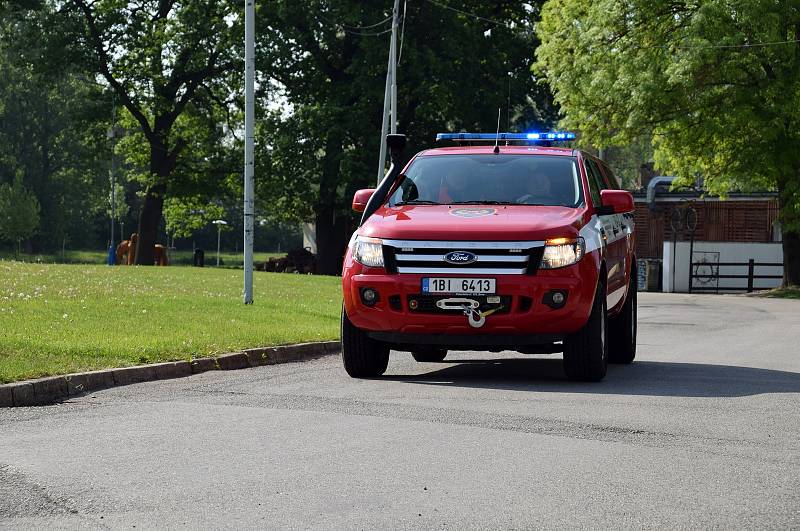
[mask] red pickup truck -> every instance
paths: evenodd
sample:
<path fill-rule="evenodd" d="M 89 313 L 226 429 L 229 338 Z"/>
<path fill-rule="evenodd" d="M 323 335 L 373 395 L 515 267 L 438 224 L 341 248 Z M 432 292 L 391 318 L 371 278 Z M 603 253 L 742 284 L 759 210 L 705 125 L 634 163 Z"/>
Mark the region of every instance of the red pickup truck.
<path fill-rule="evenodd" d="M 341 319 L 342 356 L 346 372 L 353 377 L 377 377 L 386 371 L 390 350 L 410 351 L 417 361 L 443 361 L 449 350 L 512 350 L 524 353 L 563 353 L 563 367 L 569 379 L 599 381 L 605 376 L 608 363 L 631 363 L 635 357 L 637 324 L 635 242 L 632 195 L 618 188 L 617 180 L 604 162 L 581 150 L 533 145 L 464 145 L 420 151 L 401 171 L 398 163 L 404 137 L 390 135 L 389 142 L 394 164 L 376 190 L 358 190 L 353 201 L 353 209 L 363 213 L 362 224 L 353 235 L 345 255 L 342 278 L 344 304 Z M 517 139 L 510 134 L 500 133 L 506 144 Z"/>

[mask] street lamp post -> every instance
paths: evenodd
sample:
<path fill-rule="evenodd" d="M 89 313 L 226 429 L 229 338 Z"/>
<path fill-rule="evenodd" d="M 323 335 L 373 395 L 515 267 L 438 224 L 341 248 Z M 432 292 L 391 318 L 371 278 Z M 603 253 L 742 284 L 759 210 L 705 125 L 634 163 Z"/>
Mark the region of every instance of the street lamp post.
<path fill-rule="evenodd" d="M 110 228 L 110 237 L 107 261 L 107 265 L 115 265 L 116 261 L 115 246 L 115 232 L 116 204 L 116 199 L 115 158 L 115 151 L 117 138 L 124 135 L 124 129 L 118 128 L 116 124 L 116 92 L 112 90 L 112 125 L 107 132 L 107 139 L 112 140 L 112 146 L 109 173 L 110 171 L 110 201 L 111 205 Z M 107 90 L 107 86 L 97 82 L 79 74 L 74 77 L 84 83 L 92 84 Z M 120 236 L 122 241 L 124 237 L 121 230 Z"/>
<path fill-rule="evenodd" d="M 216 260 L 216 266 L 219 267 L 220 263 L 220 256 L 221 234 L 221 229 L 223 225 L 227 225 L 227 221 L 219 219 L 212 221 L 213 224 L 217 225 L 218 229 L 218 240 Z"/>

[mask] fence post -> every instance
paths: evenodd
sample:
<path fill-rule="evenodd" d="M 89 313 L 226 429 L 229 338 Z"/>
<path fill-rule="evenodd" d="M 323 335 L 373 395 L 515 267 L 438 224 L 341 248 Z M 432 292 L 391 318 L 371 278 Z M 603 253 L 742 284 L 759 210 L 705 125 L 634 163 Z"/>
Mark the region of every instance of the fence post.
<path fill-rule="evenodd" d="M 748 280 L 747 291 L 748 293 L 753 292 L 754 276 L 754 259 L 750 258 L 748 262 Z"/>

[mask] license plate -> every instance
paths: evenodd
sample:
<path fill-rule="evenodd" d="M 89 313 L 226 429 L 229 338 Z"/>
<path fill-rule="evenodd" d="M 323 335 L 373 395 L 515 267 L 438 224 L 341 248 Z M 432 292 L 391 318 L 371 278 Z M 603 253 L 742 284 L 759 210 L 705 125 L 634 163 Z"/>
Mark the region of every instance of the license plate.
<path fill-rule="evenodd" d="M 494 294 L 496 291 L 496 279 L 482 278 L 422 278 L 422 293 L 444 293 L 480 295 L 485 294 Z"/>

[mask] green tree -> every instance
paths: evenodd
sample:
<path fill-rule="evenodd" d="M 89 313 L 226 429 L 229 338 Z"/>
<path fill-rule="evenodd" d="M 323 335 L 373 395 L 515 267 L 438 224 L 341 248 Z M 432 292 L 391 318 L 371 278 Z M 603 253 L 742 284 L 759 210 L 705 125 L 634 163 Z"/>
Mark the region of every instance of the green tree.
<path fill-rule="evenodd" d="M 226 107 L 226 101 L 235 90 L 231 84 L 242 64 L 237 51 L 242 50 L 241 5 L 229 1 L 203 0 L 182 3 L 162 0 L 146 0 L 134 3 L 121 0 L 72 0 L 49 3 L 49 26 L 59 30 L 47 43 L 67 50 L 68 60 L 94 68 L 97 75 L 115 94 L 118 102 L 127 112 L 134 132 L 123 139 L 121 149 L 130 159 L 128 163 L 140 169 L 136 174 L 144 188 L 144 198 L 139 216 L 137 264 L 153 265 L 153 246 L 162 214 L 164 200 L 186 181 L 199 176 L 180 172 L 181 160 L 196 156 L 197 138 L 206 138 L 206 130 L 217 131 L 218 121 L 214 114 L 219 107 Z"/>
<path fill-rule="evenodd" d="M 350 205 L 355 190 L 375 185 L 389 38 L 385 19 L 390 15 L 391 2 L 340 0 L 285 0 L 272 2 L 258 14 L 257 66 L 267 77 L 261 85 L 262 109 L 282 107 L 258 120 L 258 137 L 267 140 L 259 144 L 256 170 L 259 207 L 271 220 L 312 221 L 316 223 L 319 273 L 339 274 L 343 250 L 355 224 Z M 432 146 L 435 131 L 467 129 L 495 130 L 498 109 L 502 107 L 502 128 L 548 127 L 554 118 L 550 95 L 532 76 L 529 50 L 538 43 L 531 28 L 538 16 L 538 3 L 467 0 L 454 3 L 443 1 L 407 2 L 398 75 L 398 131 L 408 136 L 407 154 Z"/>
<path fill-rule="evenodd" d="M 206 203 L 199 197 L 177 199 L 173 198 L 167 199 L 164 206 L 164 215 L 166 222 L 166 231 L 174 237 L 183 238 L 190 238 L 198 231 L 208 226 L 213 220 L 225 218 L 225 208 L 213 203 Z"/>
<path fill-rule="evenodd" d="M 580 0 L 550 0 L 544 7 L 538 30 L 542 43 L 537 52 L 539 72 L 544 73 L 565 116 L 565 125 L 580 129 L 585 143 L 603 146 L 627 143 L 637 136 L 652 134 L 657 166 L 690 181 L 701 175 L 709 191 L 723 195 L 729 191 L 771 188 L 778 190 L 783 237 L 785 283 L 800 284 L 800 6 L 791 0 L 705 0 L 697 2 L 677 2 L 666 0 L 601 0 L 593 3 Z"/>
<path fill-rule="evenodd" d="M 85 76 L 91 74 L 63 60 L 63 55 L 50 56 L 43 46 L 50 29 L 46 25 L 37 2 L 29 2 L 34 9 L 22 8 L 12 3 L 4 3 L 0 8 L 0 175 L 7 176 L 19 175 L 27 189 L 36 195 L 41 207 L 41 217 L 38 233 L 29 242 L 36 252 L 60 248 L 66 235 L 86 246 L 102 245 L 108 231 L 96 206 L 108 193 L 107 171 L 111 147 L 104 135 L 112 116 L 112 98 L 99 87 L 85 81 Z"/>
<path fill-rule="evenodd" d="M 16 177 L 12 184 L 0 184 L 0 239 L 16 243 L 15 249 L 18 254 L 21 242 L 30 237 L 35 233 L 39 224 L 40 207 L 36 196 L 23 186 L 21 177 Z"/>

